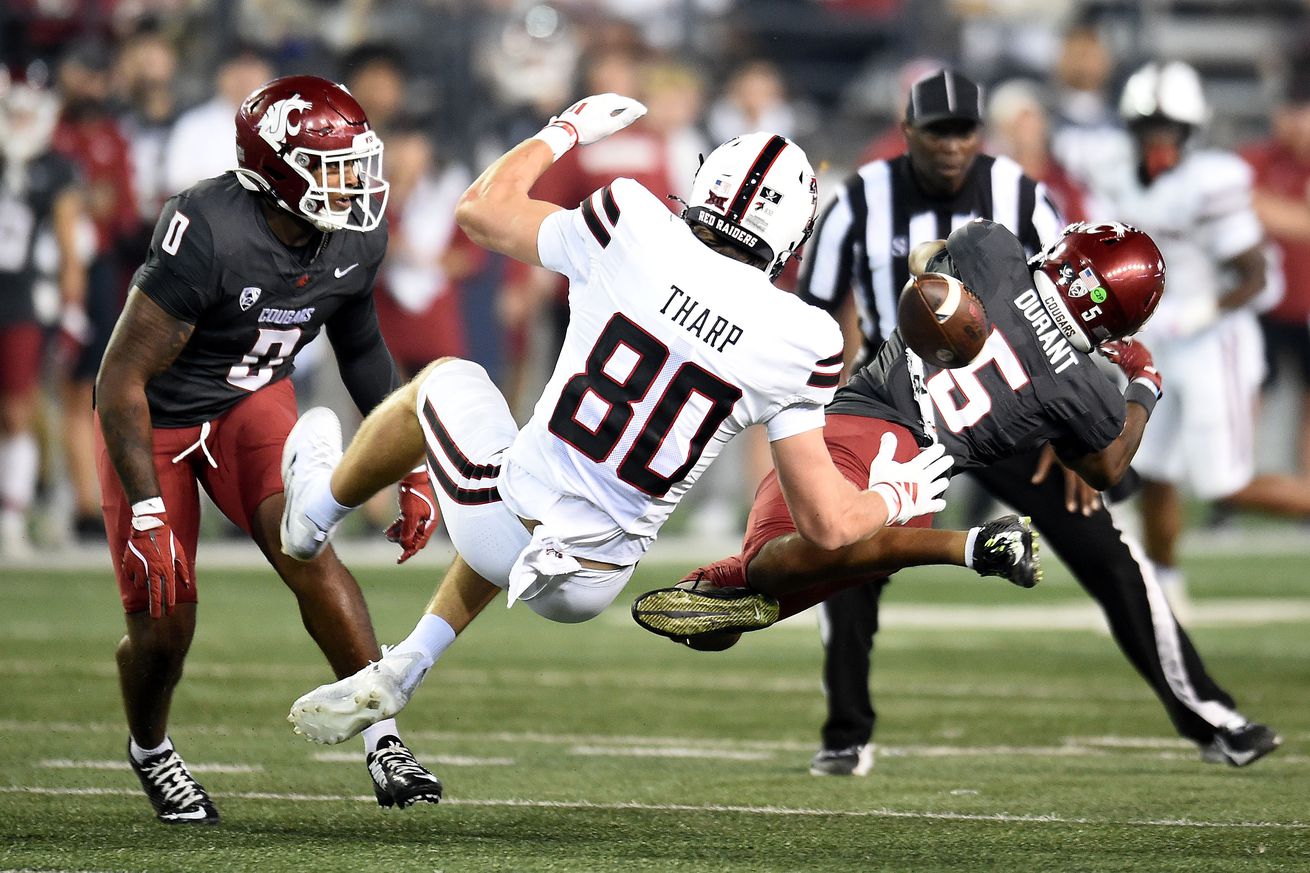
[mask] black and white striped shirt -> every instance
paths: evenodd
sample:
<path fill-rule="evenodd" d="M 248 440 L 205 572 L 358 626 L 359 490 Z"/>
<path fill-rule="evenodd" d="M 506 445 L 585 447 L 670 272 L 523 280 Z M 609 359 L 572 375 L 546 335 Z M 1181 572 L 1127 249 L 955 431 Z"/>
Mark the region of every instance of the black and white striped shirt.
<path fill-rule="evenodd" d="M 1045 186 L 1024 175 L 1019 165 L 1007 157 L 978 155 L 961 190 L 951 197 L 934 197 L 924 193 L 912 174 L 908 154 L 889 160 L 874 161 L 863 166 L 843 184 L 836 197 L 823 211 L 803 263 L 798 292 L 805 301 L 834 312 L 853 289 L 867 356 L 881 344 L 895 327 L 898 294 L 909 278 L 907 256 L 919 243 L 948 237 L 952 230 L 978 216 L 1000 223 L 1017 236 L 1030 257 L 1055 238 L 1065 225 Z"/>

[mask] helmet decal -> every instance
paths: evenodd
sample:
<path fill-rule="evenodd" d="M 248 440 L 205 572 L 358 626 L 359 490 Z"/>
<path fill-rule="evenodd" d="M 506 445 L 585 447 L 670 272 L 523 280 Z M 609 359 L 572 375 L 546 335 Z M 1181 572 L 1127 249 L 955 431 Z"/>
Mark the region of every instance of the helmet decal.
<path fill-rule="evenodd" d="M 292 97 L 279 100 L 271 105 L 262 117 L 258 125 L 259 135 L 274 148 L 280 150 L 285 146 L 288 135 L 298 136 L 302 127 L 300 121 L 292 122 L 291 113 L 295 112 L 302 115 L 313 109 L 312 104 L 296 94 Z"/>

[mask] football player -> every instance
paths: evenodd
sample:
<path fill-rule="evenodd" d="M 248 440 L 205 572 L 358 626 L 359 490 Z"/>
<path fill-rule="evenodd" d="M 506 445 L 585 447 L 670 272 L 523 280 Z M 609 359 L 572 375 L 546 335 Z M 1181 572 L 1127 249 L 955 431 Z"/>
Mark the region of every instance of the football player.
<path fill-rule="evenodd" d="M 892 440 L 897 446 L 944 445 L 960 471 L 976 468 L 1050 444 L 1064 463 L 1098 491 L 1113 486 L 1127 470 L 1162 389 L 1146 347 L 1123 338 L 1137 331 L 1155 309 L 1163 290 L 1164 262 L 1147 234 L 1119 223 L 1070 225 L 1052 245 L 1028 262 L 1018 239 L 999 223 L 976 219 L 910 255 L 912 270 L 946 273 L 963 281 L 983 301 L 991 325 L 983 350 L 964 368 L 944 369 L 914 353 L 896 328 L 870 363 L 856 373 L 828 407 L 824 436 L 834 459 L 867 457 L 876 444 Z M 679 585 L 646 593 L 633 602 L 633 616 L 644 628 L 705 650 L 730 647 L 741 632 L 760 629 L 848 588 L 878 580 L 900 568 L 925 563 L 961 564 L 985 575 L 1004 575 L 1021 585 L 1034 584 L 1024 565 L 1032 559 L 1032 533 L 995 521 L 966 533 L 887 527 L 866 541 L 833 550 L 819 548 L 798 536 L 776 475 L 769 474 L 759 488 L 749 519 L 742 552 L 691 572 Z M 1123 393 L 1100 372 L 1091 357 L 1098 350 L 1121 368 L 1130 381 Z"/>
<path fill-rule="evenodd" d="M 128 628 L 116 655 L 129 728 L 129 758 L 161 822 L 212 823 L 219 818 L 214 804 L 175 750 L 167 731 L 167 714 L 195 628 L 197 591 L 194 561 L 199 519 L 198 487 L 203 487 L 224 514 L 249 534 L 297 598 L 304 624 L 338 676 L 349 675 L 380 655 L 358 583 L 330 549 L 304 564 L 283 555 L 278 531 L 284 501 L 280 466 L 283 444 L 298 414 L 290 376 L 296 352 L 326 328 L 345 384 L 360 411 L 370 411 L 399 381 L 378 329 L 371 289 L 388 240 L 383 217 L 388 187 L 381 174 L 383 146 L 359 105 L 343 88 L 320 78 L 300 76 L 273 80 L 252 93 L 235 114 L 238 169 L 199 183 L 170 199 L 161 213 L 146 261 L 138 270 L 97 378 L 98 462 L 106 526 Z M 381 806 L 439 801 L 442 786 L 401 743 L 392 720 L 365 733 L 367 767 Z M 408 556 L 429 536 L 432 506 L 425 474 L 405 477 L 401 501 L 403 520 L 394 531 Z"/>
<path fill-rule="evenodd" d="M 42 234 L 49 231 L 58 250 L 58 284 L 62 303 L 61 326 L 71 339 L 85 339 L 87 320 L 84 308 L 87 269 L 77 243 L 79 224 L 85 221 L 84 199 L 73 163 L 50 148 L 59 110 L 58 99 L 44 86 L 39 65 L 33 65 L 30 76 L 24 69 L 0 67 L 0 557 L 29 557 L 33 551 L 28 532 L 28 511 L 34 495 L 39 465 L 39 448 L 32 426 L 36 411 L 43 336 L 34 293 L 40 277 L 37 252 Z"/>
<path fill-rule="evenodd" d="M 700 167 L 681 218 L 634 180 L 620 178 L 589 195 L 572 211 L 528 197 L 532 185 L 562 154 L 623 129 L 645 112 L 640 102 L 606 93 L 579 102 L 491 165 L 462 197 L 456 219 L 479 245 L 563 274 L 570 280 L 570 317 L 563 350 L 531 419 L 520 432 L 503 398 L 478 365 L 457 359 L 438 361 L 368 417 L 340 464 L 311 463 L 339 452 L 338 431 L 304 418 L 288 442 L 307 459 L 292 467 L 283 548 L 297 557 L 313 558 L 347 510 L 425 456 L 458 556 L 413 633 L 376 663 L 348 679 L 313 690 L 294 703 L 289 717 L 297 731 L 318 742 L 338 742 L 402 708 L 434 661 L 501 590 L 546 618 L 567 623 L 589 620 L 612 603 L 671 512 L 731 437 L 752 424 L 765 424 L 778 473 L 805 539 L 828 550 L 861 541 L 885 524 L 908 520 L 938 507 L 949 460 L 940 446 L 921 454 L 911 440 L 866 459 L 857 476 L 844 475 L 825 450 L 823 405 L 834 395 L 842 360 L 841 331 L 828 315 L 771 284 L 811 232 L 817 200 L 816 178 L 802 150 L 785 137 L 761 132 L 733 139 L 713 151 Z"/>
<path fill-rule="evenodd" d="M 1264 374 L 1263 342 L 1254 308 L 1267 282 L 1263 229 L 1252 207 L 1252 170 L 1236 153 L 1196 147 L 1195 142 L 1210 113 L 1195 69 L 1180 62 L 1146 64 L 1126 82 L 1119 107 L 1136 143 L 1136 160 L 1117 174 L 1098 177 L 1099 193 L 1114 206 L 1115 213 L 1157 236 L 1170 266 L 1170 278 L 1157 315 L 1143 335 L 1156 351 L 1160 370 L 1170 379 L 1171 391 L 1160 407 L 1161 421 L 1145 438 L 1134 466 L 1145 479 L 1140 497 L 1144 544 L 1162 585 L 1176 599 L 1186 592 L 1175 553 L 1184 518 L 1178 488 L 1185 485 L 1199 497 L 1291 516 L 1310 516 L 1310 486 L 1300 477 L 1255 474 L 1254 429 L 1258 393 Z"/>

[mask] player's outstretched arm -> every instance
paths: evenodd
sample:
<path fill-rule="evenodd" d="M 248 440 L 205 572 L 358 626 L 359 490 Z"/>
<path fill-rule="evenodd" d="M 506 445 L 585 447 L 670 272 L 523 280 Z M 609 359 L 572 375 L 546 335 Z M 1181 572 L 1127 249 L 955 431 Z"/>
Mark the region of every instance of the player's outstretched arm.
<path fill-rule="evenodd" d="M 921 514 L 936 512 L 945 506 L 940 496 L 945 489 L 952 460 L 939 444 L 904 464 L 893 459 L 897 442 L 891 434 L 884 435 L 879 454 L 871 467 L 869 490 L 860 490 L 843 476 L 831 459 L 820 428 L 775 441 L 770 444 L 782 491 L 800 536 L 822 549 L 836 550 L 866 539 L 886 524 L 901 524 Z"/>
<path fill-rule="evenodd" d="M 1096 490 L 1103 491 L 1117 484 L 1127 471 L 1138 448 L 1149 417 L 1162 392 L 1162 377 L 1154 366 L 1151 354 L 1143 344 L 1130 339 L 1103 343 L 1099 351 L 1120 369 L 1130 381 L 1125 393 L 1127 412 L 1123 429 L 1118 437 L 1101 451 L 1074 457 L 1061 456 L 1061 460 Z"/>
<path fill-rule="evenodd" d="M 170 610 L 174 602 L 176 581 L 187 581 L 188 559 L 172 534 L 154 466 L 152 428 L 145 388 L 147 380 L 169 368 L 194 331 L 194 326 L 171 316 L 134 286 L 110 339 L 96 381 L 97 408 L 107 451 L 133 511 L 132 528 L 123 558 L 123 568 L 134 586 L 148 587 L 150 616 L 157 619 Z"/>
<path fill-rule="evenodd" d="M 585 98 L 555 117 L 540 133 L 516 146 L 488 167 L 465 192 L 456 208 L 456 221 L 472 241 L 480 246 L 535 266 L 541 266 L 537 243 L 540 226 L 547 216 L 561 209 L 557 205 L 530 198 L 529 192 L 538 179 L 566 152 L 575 145 L 596 142 L 628 126 L 647 111 L 640 102 L 617 94 L 602 94 Z"/>

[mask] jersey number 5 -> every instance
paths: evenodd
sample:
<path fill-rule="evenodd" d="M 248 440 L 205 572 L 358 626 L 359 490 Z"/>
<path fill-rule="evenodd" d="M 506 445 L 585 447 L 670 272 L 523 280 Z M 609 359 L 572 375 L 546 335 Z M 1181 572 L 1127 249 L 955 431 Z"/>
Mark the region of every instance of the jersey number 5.
<path fill-rule="evenodd" d="M 926 387 L 941 420 L 954 434 L 976 424 L 992 410 L 992 400 L 977 374 L 983 368 L 990 365 L 995 367 L 1011 390 L 1016 391 L 1029 382 L 1029 377 L 1015 353 L 1001 333 L 993 329 L 979 355 L 965 367 L 942 370 L 927 380 Z M 957 403 L 957 395 L 964 403 Z"/>
<path fill-rule="evenodd" d="M 635 416 L 634 406 L 645 398 L 670 356 L 667 348 L 656 338 L 622 315 L 616 313 L 601 333 L 586 360 L 585 370 L 567 381 L 549 421 L 549 430 L 593 461 L 604 464 L 621 440 Z M 692 362 L 682 362 L 631 442 L 630 448 L 616 469 L 619 479 L 652 496 L 660 497 L 692 470 L 708 443 L 742 394 L 741 389 L 724 381 Z M 657 455 L 695 394 L 709 403 L 699 414 L 700 419 L 681 464 L 665 475 L 653 469 Z M 589 394 L 607 407 L 603 415 L 592 426 L 578 419 Z"/>
<path fill-rule="evenodd" d="M 294 353 L 302 334 L 299 328 L 284 330 L 260 328 L 258 337 L 251 350 L 244 355 L 240 363 L 231 367 L 227 379 L 229 383 L 244 390 L 252 392 L 268 384 L 277 368 Z"/>

